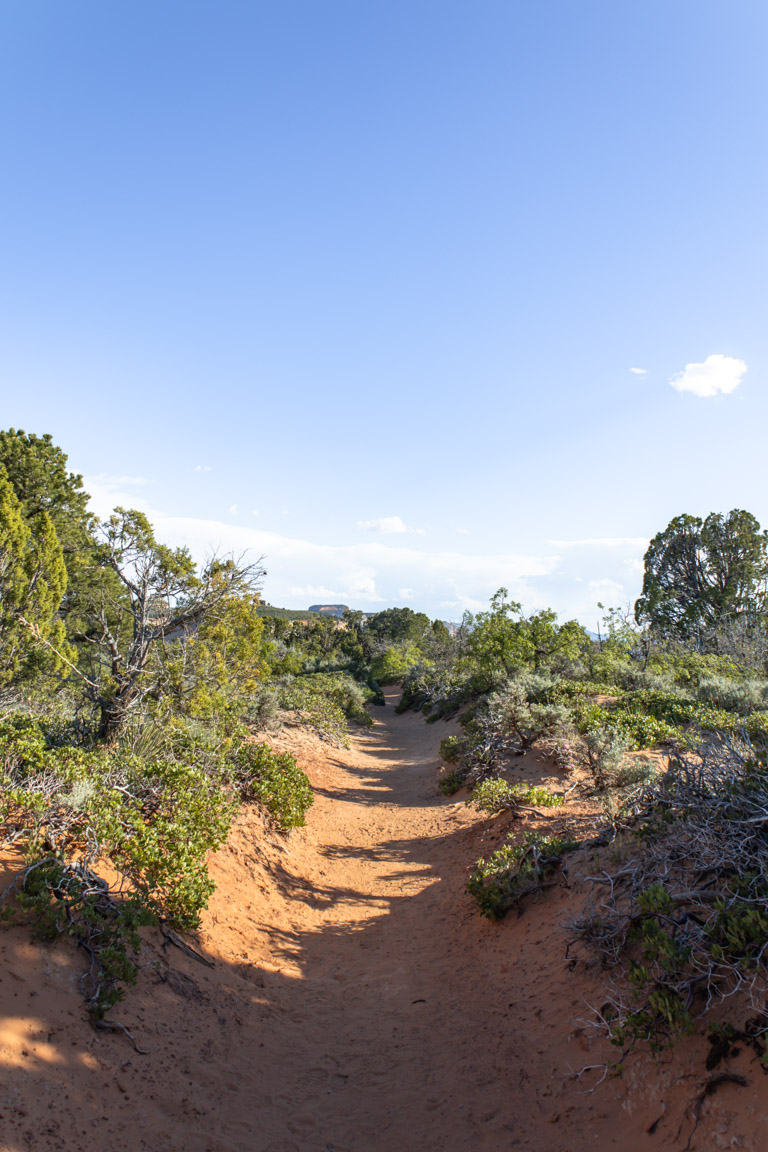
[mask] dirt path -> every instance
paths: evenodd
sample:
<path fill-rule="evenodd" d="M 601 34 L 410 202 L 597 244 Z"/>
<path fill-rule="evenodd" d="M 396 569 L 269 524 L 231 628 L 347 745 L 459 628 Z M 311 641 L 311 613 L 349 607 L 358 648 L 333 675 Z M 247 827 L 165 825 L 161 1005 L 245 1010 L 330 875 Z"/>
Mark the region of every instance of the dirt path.
<path fill-rule="evenodd" d="M 584 1152 L 588 1149 L 683 1148 L 692 1124 L 679 1133 L 683 1114 L 679 1069 L 637 1061 L 621 1081 L 609 1081 L 594 1095 L 582 1095 L 569 1070 L 602 1060 L 576 1023 L 596 985 L 564 963 L 565 888 L 498 926 L 481 919 L 463 891 L 468 863 L 501 838 L 504 818 L 490 822 L 436 791 L 437 748 L 447 726 L 429 726 L 416 714 L 395 715 L 391 693 L 388 708 L 375 710 L 376 725 L 341 752 L 301 735 L 288 741 L 312 779 L 316 797 L 306 829 L 267 840 L 258 814 L 245 812 L 212 867 L 218 885 L 198 941 L 217 966 L 209 970 L 172 947 L 167 954 L 148 938 L 139 983 L 117 1012 L 150 1052 L 136 1055 L 122 1036 L 96 1034 L 86 1025 L 76 985 L 80 961 L 72 952 L 33 945 L 20 929 L 5 933 L 0 997 L 5 1013 L 0 1052 L 5 1074 L 0 1095 L 1 1152 L 91 1149 L 107 1152 L 461 1152 L 526 1149 L 532 1152 Z M 730 1100 L 707 1103 L 704 1148 L 765 1147 L 759 1099 L 752 1093 L 748 1142 L 734 1143 Z"/>
<path fill-rule="evenodd" d="M 478 816 L 436 792 L 437 747 L 447 728 L 426 725 L 420 715 L 395 715 L 391 692 L 387 710 L 375 710 L 376 728 L 355 738 L 351 751 L 303 757 L 317 794 L 308 829 L 276 866 L 280 889 L 291 896 L 270 927 L 270 970 L 264 974 L 264 993 L 277 1027 L 245 1036 L 230 1055 L 229 1074 L 239 1086 L 232 1104 L 239 1117 L 233 1124 L 222 1111 L 221 1130 L 237 1148 L 262 1147 L 270 1152 L 317 1149 L 356 1152 L 397 1149 L 464 1150 L 524 1147 L 557 1150 L 595 1147 L 595 1134 L 575 1135 L 596 1108 L 577 1096 L 578 1122 L 566 1124 L 551 1098 L 553 1076 L 560 1087 L 568 1076 L 567 1058 L 553 1062 L 547 971 L 552 963 L 562 975 L 562 954 L 537 959 L 531 972 L 525 952 L 536 949 L 536 917 L 520 933 L 502 932 L 479 917 L 463 892 L 468 860 L 478 844 Z M 257 1105 L 262 1143 L 250 1144 L 243 1137 Z M 566 1007 L 566 1038 L 579 1007 L 577 997 Z M 563 1037 L 563 1003 L 558 1003 L 557 1038 Z M 263 901 L 255 898 L 254 925 L 263 914 Z M 577 1041 L 573 1044 L 577 1068 L 585 1062 Z M 264 1059 L 254 1062 L 253 1043 L 261 1044 Z"/>

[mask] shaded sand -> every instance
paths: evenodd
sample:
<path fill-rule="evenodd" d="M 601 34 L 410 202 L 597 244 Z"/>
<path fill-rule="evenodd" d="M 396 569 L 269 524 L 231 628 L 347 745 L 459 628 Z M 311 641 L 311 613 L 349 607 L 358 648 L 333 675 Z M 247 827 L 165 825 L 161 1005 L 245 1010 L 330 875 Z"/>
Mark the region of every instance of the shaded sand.
<path fill-rule="evenodd" d="M 83 960 L 69 945 L 41 946 L 19 928 L 0 933 L 2 1030 L 0 1037 L 0 1148 L 5 1152 L 88 1149 L 205 1152 L 464 1152 L 516 1149 L 556 1152 L 613 1149 L 699 1149 L 768 1147 L 768 1081 L 746 1052 L 727 1066 L 748 1076 L 748 1087 L 725 1084 L 696 1110 L 707 1044 L 694 1036 L 655 1066 L 646 1055 L 628 1059 L 622 1077 L 608 1079 L 588 1096 L 571 1072 L 617 1055 L 603 1040 L 589 1041 L 578 1021 L 601 996 L 597 972 L 566 963 L 564 923 L 578 893 L 578 863 L 571 868 L 570 884 L 498 925 L 484 921 L 462 889 L 470 863 L 504 837 L 509 817 L 485 819 L 435 790 L 439 740 L 452 729 L 411 714 L 396 716 L 391 706 L 373 710 L 376 727 L 354 738 L 351 750 L 335 750 L 301 733 L 275 742 L 294 751 L 312 779 L 316 796 L 307 827 L 284 837 L 266 833 L 258 812 L 246 809 L 212 867 L 218 887 L 195 944 L 217 965 L 211 970 L 147 934 L 140 978 L 113 1015 L 131 1028 L 147 1055 L 136 1054 L 124 1036 L 94 1032 L 85 1020 L 77 983 Z M 551 778 L 551 768 L 530 757 L 515 771 L 531 779 Z M 555 823 L 580 817 L 577 804 L 549 817 Z"/>

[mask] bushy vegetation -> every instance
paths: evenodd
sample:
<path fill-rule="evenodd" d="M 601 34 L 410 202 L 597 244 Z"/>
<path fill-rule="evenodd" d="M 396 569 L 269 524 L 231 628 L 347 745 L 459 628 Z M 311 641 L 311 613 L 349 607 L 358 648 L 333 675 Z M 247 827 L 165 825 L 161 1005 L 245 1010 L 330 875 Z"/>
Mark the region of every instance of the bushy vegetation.
<path fill-rule="evenodd" d="M 18 898 L 14 914 L 23 914 L 46 939 L 64 931 L 74 936 L 90 955 L 88 1005 L 99 1019 L 121 997 L 121 984 L 134 978 L 138 927 L 156 922 L 180 931 L 196 927 L 213 889 L 208 870 L 208 853 L 223 844 L 240 800 L 257 800 L 278 829 L 300 826 L 313 797 L 304 774 L 289 754 L 276 754 L 266 746 L 252 742 L 246 730 L 238 728 L 220 739 L 201 739 L 182 726 L 172 727 L 163 738 L 157 738 L 151 755 L 140 756 L 120 744 L 89 741 L 86 745 L 61 742 L 61 729 L 19 712 L 0 721 L 0 825 L 6 837 L 23 850 L 27 861 L 11 890 Z M 105 863 L 121 880 L 111 887 L 97 872 Z"/>
<path fill-rule="evenodd" d="M 557 837 L 549 837 L 530 832 L 521 843 L 509 843 L 496 850 L 489 858 L 478 861 L 467 883 L 467 890 L 475 899 L 482 913 L 491 919 L 499 919 L 527 897 L 539 893 L 556 881 L 554 877 L 565 853 L 576 847 L 575 842 Z"/>
<path fill-rule="evenodd" d="M 510 785 L 506 780 L 497 779 L 486 779 L 477 785 L 467 803 L 491 815 L 506 810 L 514 812 L 524 807 L 555 807 L 563 803 L 562 797 L 554 794 L 542 787 L 520 783 Z"/>
<path fill-rule="evenodd" d="M 584 913 L 572 923 L 573 936 L 613 974 L 599 1023 L 614 1044 L 627 1050 L 642 1042 L 659 1051 L 703 1017 L 720 1028 L 723 1003 L 738 994 L 741 1011 L 750 1010 L 765 1018 L 768 983 L 763 959 L 768 938 L 768 761 L 745 738 L 719 737 L 673 759 L 667 772 L 646 785 L 620 812 L 615 822 L 624 839 L 619 863 L 603 863 L 591 882 L 595 891 Z M 767 1032 L 768 1025 L 762 1025 L 754 1035 Z"/>

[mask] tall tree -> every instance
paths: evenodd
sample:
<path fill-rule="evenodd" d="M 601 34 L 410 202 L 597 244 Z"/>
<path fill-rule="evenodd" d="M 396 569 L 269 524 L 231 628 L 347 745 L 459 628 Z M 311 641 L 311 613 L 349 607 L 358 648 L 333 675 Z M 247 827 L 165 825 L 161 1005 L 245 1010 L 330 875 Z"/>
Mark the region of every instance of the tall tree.
<path fill-rule="evenodd" d="M 28 519 L 4 469 L 0 464 L 0 683 L 6 685 L 29 675 L 43 663 L 51 660 L 51 649 L 45 647 L 45 642 L 62 647 L 64 638 L 58 611 L 66 586 L 66 571 L 61 548 L 51 520 L 46 511 L 40 510 Z"/>
<path fill-rule="evenodd" d="M 0 432 L 0 461 L 12 486 L 28 525 L 33 529 L 43 514 L 49 518 L 61 546 L 67 573 L 67 588 L 60 607 L 64 617 L 77 610 L 78 601 L 95 578 L 97 569 L 94 560 L 94 533 L 96 519 L 88 510 L 89 494 L 84 490 L 81 476 L 68 470 L 66 454 L 53 441 L 49 434 L 39 436 L 11 428 Z"/>
<path fill-rule="evenodd" d="M 736 620 L 757 620 L 766 610 L 766 580 L 768 576 L 768 537 L 754 516 L 742 510 L 734 510 L 726 515 L 711 513 L 704 520 L 688 515 L 675 517 L 664 531 L 654 537 L 646 553 L 642 594 L 634 606 L 637 623 L 648 625 L 660 635 L 704 646 L 711 644 L 718 629 Z"/>
<path fill-rule="evenodd" d="M 231 560 L 212 560 L 199 575 L 187 549 L 172 549 L 159 543 L 146 517 L 138 511 L 118 508 L 100 528 L 102 566 L 113 573 L 119 585 L 119 594 L 115 596 L 106 582 L 95 586 L 85 610 L 89 625 L 78 638 L 82 648 L 90 654 L 80 674 L 88 697 L 99 711 L 99 735 L 108 741 L 117 736 L 143 697 L 157 686 L 161 669 L 150 660 L 158 644 L 176 635 L 181 641 L 188 630 L 198 628 L 207 617 L 234 598 L 254 594 L 263 571 L 259 565 L 242 566 Z"/>

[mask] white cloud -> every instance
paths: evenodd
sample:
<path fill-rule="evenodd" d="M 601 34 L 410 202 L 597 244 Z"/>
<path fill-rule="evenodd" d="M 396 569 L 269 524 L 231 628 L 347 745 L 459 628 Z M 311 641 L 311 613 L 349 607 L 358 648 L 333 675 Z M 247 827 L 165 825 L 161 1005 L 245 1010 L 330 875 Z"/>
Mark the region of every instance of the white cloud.
<path fill-rule="evenodd" d="M 321 544 L 231 522 L 169 516 L 152 509 L 146 509 L 159 539 L 173 546 L 185 545 L 199 561 L 215 552 L 222 555 L 231 552 L 250 561 L 263 557 L 267 573 L 263 594 L 270 603 L 291 607 L 304 607 L 316 601 L 339 601 L 362 607 L 367 603 L 396 603 L 401 589 L 411 591 L 415 602 L 426 607 L 444 602 L 452 607 L 486 607 L 489 596 L 504 584 L 512 596 L 534 609 L 546 604 L 533 582 L 556 571 L 559 557 L 508 553 L 466 555 L 456 551 L 429 551 L 402 543 L 371 539 L 352 545 Z"/>
<path fill-rule="evenodd" d="M 254 508 L 253 510 L 252 508 L 251 515 L 254 516 L 258 516 L 259 514 L 259 510 Z"/>
<path fill-rule="evenodd" d="M 469 535 L 469 530 L 465 528 L 458 527 L 455 531 L 459 534 L 465 535 Z"/>
<path fill-rule="evenodd" d="M 606 538 L 587 538 L 571 540 L 549 540 L 547 544 L 560 550 L 569 549 L 608 549 L 627 548 L 636 550 L 641 549 L 644 553 L 648 546 L 648 539 L 644 537 L 608 537 Z"/>
<path fill-rule="evenodd" d="M 309 584 L 305 586 L 294 586 L 290 588 L 289 595 L 295 599 L 303 599 L 309 602 L 315 603 L 339 599 L 339 595 L 338 591 L 321 585 L 313 585 Z"/>
<path fill-rule="evenodd" d="M 142 486 L 148 483 L 147 479 L 143 476 L 125 475 L 98 474 L 89 479 L 94 482 L 110 485 L 115 487 L 130 486 Z"/>
<path fill-rule="evenodd" d="M 671 378 L 669 382 L 674 389 L 683 392 L 690 392 L 699 397 L 710 397 L 719 394 L 729 394 L 737 388 L 747 370 L 746 361 L 720 354 L 712 354 L 700 363 L 689 363 L 682 372 Z"/>
<path fill-rule="evenodd" d="M 412 533 L 422 535 L 425 530 L 407 527 L 400 516 L 390 516 L 364 521 L 358 521 L 358 527 L 384 535 Z"/>
<path fill-rule="evenodd" d="M 239 510 L 237 504 L 232 504 L 228 510 L 231 515 L 237 515 Z"/>
<path fill-rule="evenodd" d="M 377 590 L 375 581 L 376 571 L 372 568 L 365 568 L 346 574 L 345 580 L 349 593 L 353 598 L 380 602 L 384 599 Z"/>
<path fill-rule="evenodd" d="M 267 572 L 263 588 L 264 599 L 277 606 L 305 608 L 314 603 L 345 603 L 365 610 L 404 602 L 431 615 L 457 621 L 465 609 L 475 612 L 487 609 L 490 596 L 503 585 L 528 613 L 552 606 L 563 620 L 576 616 L 594 628 L 595 601 L 614 599 L 607 587 L 598 595 L 588 584 L 593 581 L 612 581 L 632 597 L 640 593 L 641 561 L 648 539 L 629 537 L 554 541 L 531 553 L 471 551 L 462 540 L 455 549 L 430 550 L 420 536 L 367 534 L 352 544 L 320 543 L 256 527 L 255 521 L 217 520 L 169 515 L 148 504 L 145 489 L 130 491 L 102 482 L 98 487 L 86 478 L 86 489 L 92 493 L 91 509 L 103 517 L 118 503 L 145 511 L 159 539 L 171 546 L 187 546 L 198 562 L 213 554 L 232 554 L 246 562 L 262 560 Z"/>
<path fill-rule="evenodd" d="M 623 584 L 611 579 L 604 578 L 590 581 L 588 585 L 589 591 L 602 601 L 609 604 L 626 596 L 626 590 Z"/>
<path fill-rule="evenodd" d="M 454 585 L 454 599 L 450 600 L 444 600 L 440 602 L 440 607 L 457 610 L 460 616 L 465 610 L 474 613 L 488 608 L 487 601 L 477 599 L 458 591 Z"/>
<path fill-rule="evenodd" d="M 643 375 L 647 374 L 647 370 L 643 368 L 631 367 L 630 372 L 637 375 Z"/>
<path fill-rule="evenodd" d="M 197 464 L 194 470 L 197 472 L 208 472 L 212 471 L 212 467 L 207 465 Z"/>
<path fill-rule="evenodd" d="M 149 509 L 147 501 L 134 491 L 129 490 L 134 486 L 139 487 L 147 483 L 143 477 L 99 475 L 83 476 L 83 486 L 90 495 L 89 509 L 101 519 L 108 517 L 115 507 L 119 506 L 137 509 L 146 513 Z"/>

